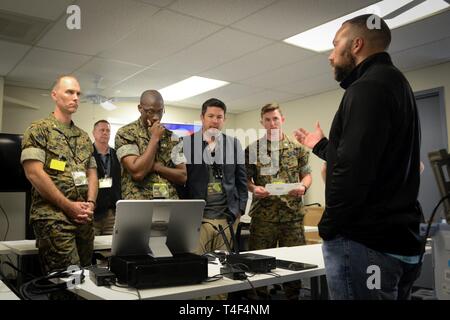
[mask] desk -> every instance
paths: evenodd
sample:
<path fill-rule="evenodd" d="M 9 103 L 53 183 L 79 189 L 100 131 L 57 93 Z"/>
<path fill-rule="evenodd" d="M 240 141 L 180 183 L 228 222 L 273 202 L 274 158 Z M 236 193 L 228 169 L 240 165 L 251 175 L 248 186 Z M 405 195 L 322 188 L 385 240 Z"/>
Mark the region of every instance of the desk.
<path fill-rule="evenodd" d="M 3 281 L 0 281 L 0 301 L 5 300 L 20 300 L 20 298 L 13 293 L 6 285 Z"/>
<path fill-rule="evenodd" d="M 0 242 L 0 250 L 3 248 L 7 248 L 4 250 L 10 250 L 5 253 L 13 253 L 19 256 L 38 254 L 38 249 L 36 246 L 36 240 L 18 240 L 14 241 L 6 241 Z M 112 235 L 108 235 L 104 236 L 96 236 L 94 240 L 94 250 L 104 250 L 111 249 L 112 239 Z"/>
<path fill-rule="evenodd" d="M 11 253 L 11 249 L 10 248 L 6 246 L 1 243 L 0 244 L 0 255 L 6 254 L 4 255 Z"/>
<path fill-rule="evenodd" d="M 293 247 L 287 247 L 253 251 L 254 253 L 273 256 L 279 259 L 289 260 L 310 263 L 318 265 L 318 268 L 301 271 L 293 271 L 281 269 L 274 269 L 273 272 L 279 275 L 278 277 L 270 274 L 257 274 L 249 279 L 254 287 L 266 286 L 305 278 L 314 278 L 324 276 L 325 272 L 324 264 L 322 255 L 321 244 L 313 245 Z M 250 289 L 251 287 L 247 281 L 233 280 L 225 277 L 215 282 L 206 282 L 194 285 L 161 288 L 143 289 L 139 290 L 142 299 L 174 299 L 178 300 L 198 298 L 199 297 Z M 132 288 L 125 288 L 113 287 L 114 289 L 107 287 L 97 287 L 90 279 L 87 275 L 83 284 L 79 285 L 72 291 L 85 299 L 100 300 L 131 300 L 138 299 L 136 289 Z M 220 273 L 220 265 L 208 264 L 208 275 L 212 276 Z"/>
<path fill-rule="evenodd" d="M 8 241 L 0 242 L 0 251 L 3 255 L 3 251 L 1 248 L 4 248 L 4 254 L 14 254 L 18 256 L 17 262 L 17 266 L 21 271 L 23 267 L 23 260 L 24 256 L 33 255 L 38 254 L 38 249 L 36 246 L 36 240 L 18 240 L 14 241 Z M 94 240 L 94 250 L 106 250 L 111 249 L 112 241 L 112 235 L 107 235 L 103 236 L 96 236 Z M 23 281 L 21 273 L 18 273 L 17 280 L 17 285 L 19 288 Z"/>

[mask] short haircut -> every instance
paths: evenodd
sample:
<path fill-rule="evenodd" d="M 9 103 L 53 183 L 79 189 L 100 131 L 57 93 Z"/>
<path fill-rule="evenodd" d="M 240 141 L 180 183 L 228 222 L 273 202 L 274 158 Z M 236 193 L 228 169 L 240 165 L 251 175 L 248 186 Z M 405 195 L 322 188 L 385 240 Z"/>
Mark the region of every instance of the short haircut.
<path fill-rule="evenodd" d="M 225 115 L 226 113 L 226 108 L 227 110 L 225 103 L 220 100 L 215 98 L 211 98 L 204 102 L 202 106 L 202 110 L 201 114 L 203 115 L 205 114 L 208 107 L 216 107 L 221 108 L 224 112 Z"/>
<path fill-rule="evenodd" d="M 99 123 L 105 123 L 109 125 L 111 124 L 106 120 L 102 119 L 100 120 L 99 120 L 95 122 L 93 127 L 95 128 Z"/>
<path fill-rule="evenodd" d="M 364 14 L 345 21 L 344 24 L 349 24 L 356 27 L 361 34 L 365 39 L 369 41 L 370 45 L 380 49 L 387 50 L 391 42 L 391 33 L 390 29 L 384 20 L 380 17 L 376 15 L 372 14 Z M 374 28 L 370 28 L 371 24 L 373 24 Z M 379 29 L 378 26 L 378 21 L 379 23 Z"/>
<path fill-rule="evenodd" d="M 60 83 L 62 79 L 68 77 L 68 78 L 72 78 L 76 80 L 77 80 L 75 76 L 68 74 L 62 74 L 64 75 L 59 75 L 55 80 L 52 87 L 52 91 L 56 89 Z"/>
<path fill-rule="evenodd" d="M 271 103 L 267 104 L 261 108 L 261 119 L 262 119 L 265 113 L 271 112 L 277 110 L 278 110 L 281 116 L 283 115 L 280 107 L 279 104 L 275 103 Z"/>
<path fill-rule="evenodd" d="M 140 99 L 140 103 L 142 103 L 142 101 L 149 97 L 153 98 L 151 99 L 159 100 L 163 101 L 162 95 L 156 90 L 146 90 L 141 94 Z"/>

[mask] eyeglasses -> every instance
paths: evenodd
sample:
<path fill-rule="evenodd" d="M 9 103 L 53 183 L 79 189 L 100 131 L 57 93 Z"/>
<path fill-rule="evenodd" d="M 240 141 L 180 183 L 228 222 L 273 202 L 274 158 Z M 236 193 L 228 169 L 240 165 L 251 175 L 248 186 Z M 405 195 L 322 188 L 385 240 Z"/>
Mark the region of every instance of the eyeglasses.
<path fill-rule="evenodd" d="M 141 109 L 146 113 L 149 115 L 162 115 L 164 112 L 164 108 L 163 108 L 160 110 L 156 111 L 150 107 L 145 108 L 142 104 L 141 107 Z"/>

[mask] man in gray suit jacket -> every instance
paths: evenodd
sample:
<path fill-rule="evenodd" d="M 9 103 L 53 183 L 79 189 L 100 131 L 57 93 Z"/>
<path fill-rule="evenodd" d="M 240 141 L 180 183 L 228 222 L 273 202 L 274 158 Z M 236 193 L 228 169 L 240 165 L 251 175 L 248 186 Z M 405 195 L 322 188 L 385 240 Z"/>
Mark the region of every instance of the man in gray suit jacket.
<path fill-rule="evenodd" d="M 220 100 L 213 98 L 206 101 L 202 106 L 201 120 L 203 129 L 183 139 L 183 149 L 187 162 L 187 180 L 185 186 L 179 190 L 180 198 L 191 199 L 202 199 L 206 201 L 203 222 L 201 227 L 199 243 L 197 253 L 201 254 L 218 250 L 227 250 L 221 234 L 221 228 L 230 242 L 231 237 L 229 228 L 232 224 L 235 230 L 241 214 L 244 214 L 248 196 L 244 153 L 239 141 L 235 138 L 223 134 L 221 130 L 225 121 L 226 105 Z"/>

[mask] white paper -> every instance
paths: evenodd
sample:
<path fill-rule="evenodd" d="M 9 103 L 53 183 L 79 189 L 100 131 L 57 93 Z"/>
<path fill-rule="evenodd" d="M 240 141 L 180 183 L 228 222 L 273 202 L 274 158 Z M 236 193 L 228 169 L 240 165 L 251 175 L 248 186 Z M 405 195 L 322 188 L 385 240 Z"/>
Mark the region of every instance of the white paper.
<path fill-rule="evenodd" d="M 274 183 L 276 184 L 266 184 L 265 189 L 272 195 L 277 195 L 277 196 L 281 195 L 285 195 L 289 193 L 290 191 L 299 187 L 303 184 L 299 183 L 292 183 L 278 184 Z"/>

